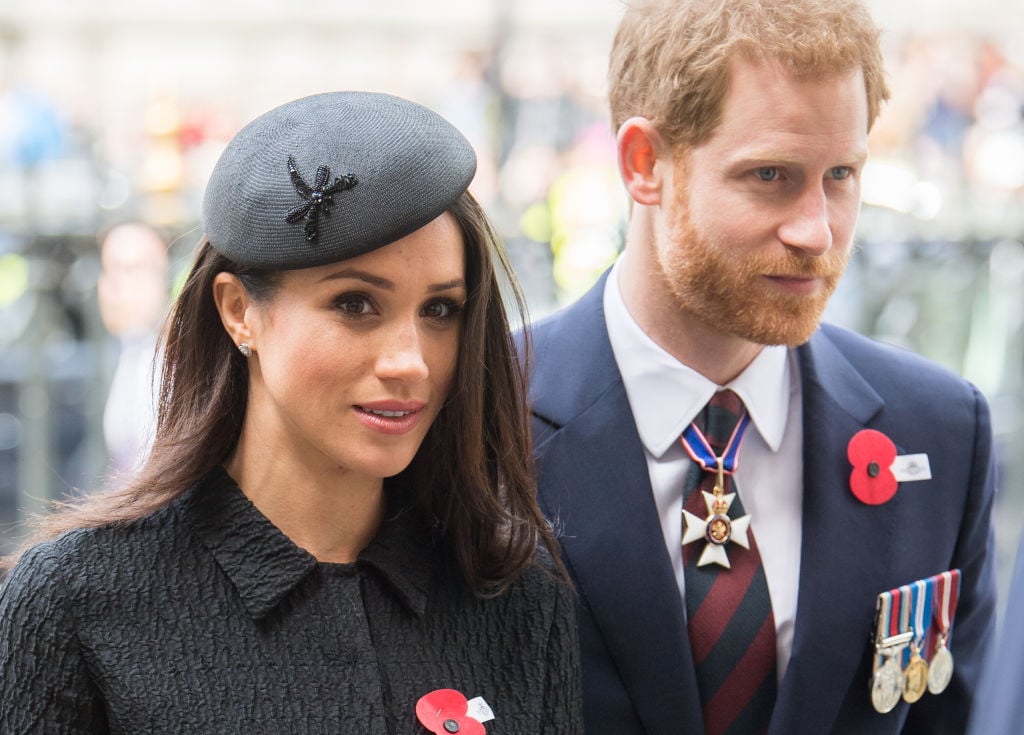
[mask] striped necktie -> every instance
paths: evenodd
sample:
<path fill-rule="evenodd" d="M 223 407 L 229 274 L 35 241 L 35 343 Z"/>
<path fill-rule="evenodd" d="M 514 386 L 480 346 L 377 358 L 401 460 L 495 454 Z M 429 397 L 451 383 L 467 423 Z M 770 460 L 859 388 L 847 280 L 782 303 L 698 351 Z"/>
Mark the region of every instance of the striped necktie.
<path fill-rule="evenodd" d="M 775 625 L 763 566 L 739 497 L 728 497 L 737 490 L 731 480 L 743 434 L 749 421 L 740 398 L 732 391 L 718 391 L 684 435 L 683 444 L 694 460 L 687 476 L 683 499 L 684 533 L 683 558 L 688 630 L 700 694 L 706 735 L 743 735 L 766 732 L 775 702 L 777 686 Z M 723 486 L 716 492 L 715 487 L 720 479 Z M 700 539 L 689 542 L 700 531 Z"/>

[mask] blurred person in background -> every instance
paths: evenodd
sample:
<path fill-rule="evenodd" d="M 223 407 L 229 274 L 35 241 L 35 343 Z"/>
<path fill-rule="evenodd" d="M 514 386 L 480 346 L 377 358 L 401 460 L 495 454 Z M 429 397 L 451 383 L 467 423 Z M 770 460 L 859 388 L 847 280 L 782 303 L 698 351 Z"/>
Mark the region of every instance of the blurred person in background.
<path fill-rule="evenodd" d="M 128 486 L 83 498 L 45 519 L 38 542 L 25 551 L 0 588 L 0 729 L 4 732 L 252 732 L 481 733 L 511 733 L 580 733 L 578 652 L 570 590 L 551 554 L 556 543 L 534 500 L 523 379 L 498 285 L 508 263 L 482 210 L 468 192 L 476 158 L 466 139 L 439 115 L 401 98 L 371 93 L 331 93 L 299 99 L 262 115 L 237 134 L 214 168 L 203 203 L 204 239 L 171 316 L 163 345 L 159 417 L 152 452 Z"/>
<path fill-rule="evenodd" d="M 995 618 L 995 577 L 991 516 L 994 492 L 992 435 L 987 401 L 973 385 L 922 358 L 819 322 L 852 252 L 869 131 L 888 95 L 876 25 L 856 0 L 637 0 L 628 5 L 613 46 L 608 80 L 619 167 L 632 206 L 624 253 L 580 301 L 533 327 L 534 355 L 530 378 L 540 503 L 556 529 L 578 591 L 585 723 L 589 732 L 817 735 L 824 733 L 964 733 L 971 705 L 985 696 L 976 687 Z"/>
<path fill-rule="evenodd" d="M 1006 612 L 997 641 L 997 646 L 986 667 L 981 682 L 981 690 L 985 692 L 984 706 L 975 707 L 972 713 L 969 735 L 1019 735 L 1024 721 L 1024 699 L 1021 695 L 1024 681 L 1024 628 L 1020 623 L 1020 610 L 1024 609 L 1024 539 L 1019 543 L 1008 593 L 1003 608 Z"/>
<path fill-rule="evenodd" d="M 169 267 L 167 243 L 157 230 L 141 222 L 128 222 L 113 226 L 100 237 L 100 273 L 97 285 L 98 304 L 103 325 L 117 341 L 117 360 L 103 415 L 103 432 L 109 460 L 111 482 L 120 482 L 128 474 L 139 469 L 151 445 L 156 423 L 156 404 L 154 368 L 158 333 L 168 305 L 169 291 Z"/>

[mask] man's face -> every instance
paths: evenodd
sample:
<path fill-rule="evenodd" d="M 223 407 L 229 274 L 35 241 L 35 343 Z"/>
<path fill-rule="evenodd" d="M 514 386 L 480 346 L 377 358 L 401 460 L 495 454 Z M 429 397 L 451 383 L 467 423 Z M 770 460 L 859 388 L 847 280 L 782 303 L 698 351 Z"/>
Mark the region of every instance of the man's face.
<path fill-rule="evenodd" d="M 759 344 L 802 344 L 811 336 L 850 256 L 860 200 L 860 179 L 867 152 L 867 103 L 861 70 L 830 76 L 798 76 L 776 64 L 734 60 L 720 125 L 707 141 L 677 156 L 672 171 L 673 188 L 656 235 L 656 259 L 672 296 L 687 318 L 695 318 L 705 327 Z"/>

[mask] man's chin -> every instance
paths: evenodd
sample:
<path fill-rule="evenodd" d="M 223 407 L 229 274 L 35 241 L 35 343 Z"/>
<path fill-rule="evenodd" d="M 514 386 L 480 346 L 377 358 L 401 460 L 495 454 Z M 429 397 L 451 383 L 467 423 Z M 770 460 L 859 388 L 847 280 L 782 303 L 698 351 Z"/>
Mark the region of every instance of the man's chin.
<path fill-rule="evenodd" d="M 808 342 L 820 325 L 820 316 L 812 317 L 803 316 L 790 319 L 778 319 L 769 324 L 765 323 L 750 325 L 750 329 L 737 331 L 738 335 L 752 342 L 766 346 L 784 346 L 792 348 L 798 347 Z"/>

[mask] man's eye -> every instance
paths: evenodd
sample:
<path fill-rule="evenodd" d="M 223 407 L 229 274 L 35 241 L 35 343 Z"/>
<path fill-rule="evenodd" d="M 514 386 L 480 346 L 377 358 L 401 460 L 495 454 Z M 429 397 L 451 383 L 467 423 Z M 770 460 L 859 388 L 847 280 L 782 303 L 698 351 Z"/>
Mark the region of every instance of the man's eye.
<path fill-rule="evenodd" d="M 851 168 L 847 166 L 839 166 L 831 168 L 830 174 L 833 179 L 842 180 L 850 177 L 853 173 Z"/>
<path fill-rule="evenodd" d="M 756 170 L 756 176 L 762 181 L 769 182 L 777 180 L 780 176 L 779 168 L 774 167 L 761 167 Z"/>

